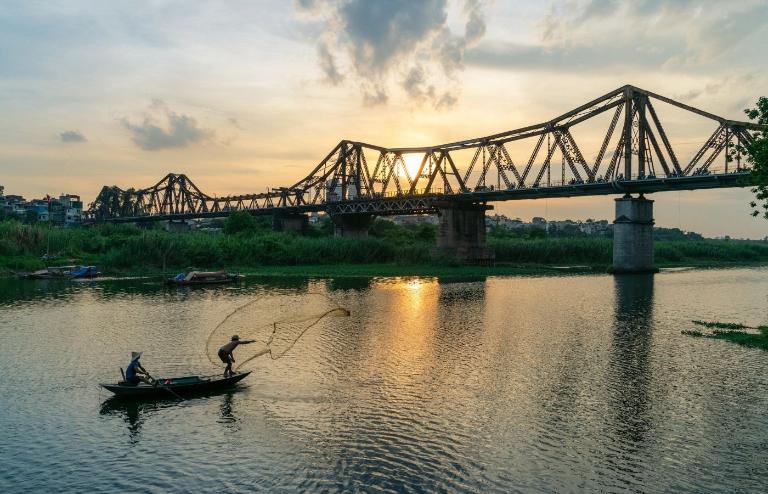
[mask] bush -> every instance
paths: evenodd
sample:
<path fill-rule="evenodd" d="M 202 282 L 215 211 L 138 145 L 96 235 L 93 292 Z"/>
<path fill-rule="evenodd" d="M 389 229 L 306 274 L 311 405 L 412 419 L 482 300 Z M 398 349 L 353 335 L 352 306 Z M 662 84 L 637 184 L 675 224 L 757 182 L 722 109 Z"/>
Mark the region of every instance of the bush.
<path fill-rule="evenodd" d="M 237 211 L 229 214 L 224 222 L 223 230 L 227 234 L 236 234 L 255 230 L 257 227 L 256 219 L 249 213 L 245 211 Z"/>
<path fill-rule="evenodd" d="M 0 222 L 0 257 L 6 267 L 25 265 L 25 270 L 43 266 L 40 256 L 47 253 L 62 260 L 96 264 L 105 269 L 124 269 L 149 267 L 154 269 L 217 268 L 240 266 L 383 263 L 454 265 L 458 263 L 456 259 L 435 251 L 436 227 L 428 224 L 400 226 L 385 220 L 375 221 L 368 238 L 341 238 L 332 236 L 317 229 L 313 235 L 304 236 L 270 231 L 268 222 L 243 214 L 229 216 L 240 219 L 228 220 L 228 235 L 205 232 L 173 233 L 157 228 L 146 229 L 128 225 L 105 224 L 87 228 L 55 229 L 45 224 L 25 225 L 15 221 Z M 489 236 L 488 245 L 495 251 L 497 262 L 515 264 L 569 264 L 608 265 L 612 262 L 612 240 L 599 237 L 557 238 L 517 238 L 509 236 Z M 768 261 L 768 243 L 751 241 L 657 241 L 655 251 L 657 262 L 693 262 L 697 261 L 748 262 Z"/>

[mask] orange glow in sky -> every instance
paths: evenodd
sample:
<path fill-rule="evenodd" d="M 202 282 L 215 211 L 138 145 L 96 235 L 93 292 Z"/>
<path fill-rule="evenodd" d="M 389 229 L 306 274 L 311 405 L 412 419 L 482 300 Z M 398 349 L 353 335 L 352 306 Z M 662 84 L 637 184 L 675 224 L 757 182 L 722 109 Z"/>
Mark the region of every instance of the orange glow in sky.
<path fill-rule="evenodd" d="M 743 111 L 768 89 L 768 62 L 762 41 L 768 33 L 768 10 L 762 1 L 724 2 L 709 10 L 689 1 L 672 8 L 665 2 L 651 2 L 642 9 L 620 2 L 597 13 L 585 2 L 558 0 L 551 2 L 391 2 L 387 11 L 377 2 L 310 2 L 314 9 L 304 9 L 305 2 L 267 1 L 235 3 L 207 2 L 181 12 L 150 2 L 137 9 L 120 3 L 67 2 L 66 9 L 54 3 L 19 2 L 0 9 L 0 23 L 11 28 L 0 30 L 0 46 L 13 48 L 3 60 L 0 131 L 0 183 L 7 193 L 33 198 L 62 193 L 80 194 L 87 205 L 105 184 L 139 188 L 149 187 L 169 172 L 187 174 L 206 194 L 219 196 L 259 192 L 299 182 L 343 138 L 388 147 L 428 146 L 488 135 L 546 121 L 627 83 L 647 89 L 727 118 L 744 119 Z M 707 235 L 761 238 L 768 232 L 765 222 L 749 218 L 749 189 L 656 194 L 656 225 L 702 232 Z M 613 218 L 613 201 L 608 197 L 496 203 L 494 212 L 527 219 L 537 215 L 557 219 Z M 358 4 L 357 14 L 370 12 L 378 29 L 344 21 L 348 12 L 339 5 Z M 680 147 L 705 140 L 712 130 L 681 127 Z M 601 143 L 603 128 L 576 135 L 578 142 Z M 414 179 L 423 156 L 405 155 L 405 168 Z M 727 17 L 730 29 L 718 29 Z M 405 170 L 394 171 L 404 180 Z"/>

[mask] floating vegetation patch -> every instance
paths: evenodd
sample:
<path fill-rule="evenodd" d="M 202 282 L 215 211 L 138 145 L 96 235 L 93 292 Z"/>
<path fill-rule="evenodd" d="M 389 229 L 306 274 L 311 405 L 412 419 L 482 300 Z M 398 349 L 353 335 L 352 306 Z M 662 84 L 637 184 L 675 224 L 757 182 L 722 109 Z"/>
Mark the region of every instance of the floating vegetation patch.
<path fill-rule="evenodd" d="M 737 323 L 709 322 L 693 320 L 692 323 L 709 328 L 714 328 L 711 333 L 704 333 L 698 330 L 685 330 L 681 331 L 682 334 L 694 337 L 702 337 L 706 338 L 726 340 L 745 346 L 753 348 L 759 348 L 768 351 L 768 326 L 761 326 L 755 327 Z"/>
<path fill-rule="evenodd" d="M 714 329 L 712 332 L 713 335 L 718 335 L 739 334 L 749 334 L 744 330 L 738 329 L 737 331 L 736 329 L 732 330 Z"/>
<path fill-rule="evenodd" d="M 709 322 L 707 321 L 693 320 L 692 323 L 709 328 L 713 328 L 733 330 L 756 329 L 756 328 L 751 327 L 738 323 Z"/>

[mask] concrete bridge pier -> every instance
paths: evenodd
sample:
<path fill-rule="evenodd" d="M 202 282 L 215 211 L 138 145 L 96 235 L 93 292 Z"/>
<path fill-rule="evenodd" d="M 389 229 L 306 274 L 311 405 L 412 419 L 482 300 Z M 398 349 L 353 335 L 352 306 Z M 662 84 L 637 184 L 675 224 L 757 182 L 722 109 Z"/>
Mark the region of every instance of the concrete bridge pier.
<path fill-rule="evenodd" d="M 493 208 L 483 203 L 464 203 L 455 202 L 438 204 L 439 223 L 437 241 L 437 250 L 453 256 L 465 262 L 474 263 L 491 263 L 495 258 L 495 253 L 486 246 L 486 235 L 485 212 Z"/>
<path fill-rule="evenodd" d="M 375 218 L 372 214 L 340 214 L 338 215 L 331 215 L 331 219 L 334 224 L 334 235 L 338 237 L 343 237 L 360 238 L 367 237 L 369 229 Z"/>
<path fill-rule="evenodd" d="M 272 227 L 274 231 L 292 232 L 302 234 L 307 231 L 309 224 L 309 219 L 308 215 L 299 213 L 285 213 L 287 214 L 273 215 L 273 225 Z"/>
<path fill-rule="evenodd" d="M 626 193 L 624 197 L 615 199 L 616 209 L 613 234 L 613 260 L 612 273 L 646 273 L 659 271 L 654 265 L 653 218 L 653 201 L 647 199 L 641 194 L 636 198 Z"/>

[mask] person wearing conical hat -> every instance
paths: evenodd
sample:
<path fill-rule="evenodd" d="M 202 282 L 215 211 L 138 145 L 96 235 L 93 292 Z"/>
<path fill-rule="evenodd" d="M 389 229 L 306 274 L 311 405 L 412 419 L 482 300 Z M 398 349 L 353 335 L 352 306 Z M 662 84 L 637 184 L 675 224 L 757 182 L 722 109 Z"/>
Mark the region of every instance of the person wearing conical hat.
<path fill-rule="evenodd" d="M 224 373 L 224 377 L 235 375 L 232 369 L 232 365 L 235 361 L 233 354 L 234 349 L 238 346 L 252 343 L 256 340 L 240 340 L 239 335 L 233 335 L 230 341 L 221 347 L 218 351 L 218 355 L 223 363 L 227 364 Z"/>
<path fill-rule="evenodd" d="M 153 384 L 153 380 L 147 371 L 142 366 L 139 360 L 141 356 L 141 352 L 131 352 L 131 361 L 125 371 L 125 379 L 128 384 L 133 385 L 137 385 L 141 382 L 148 384 Z"/>

